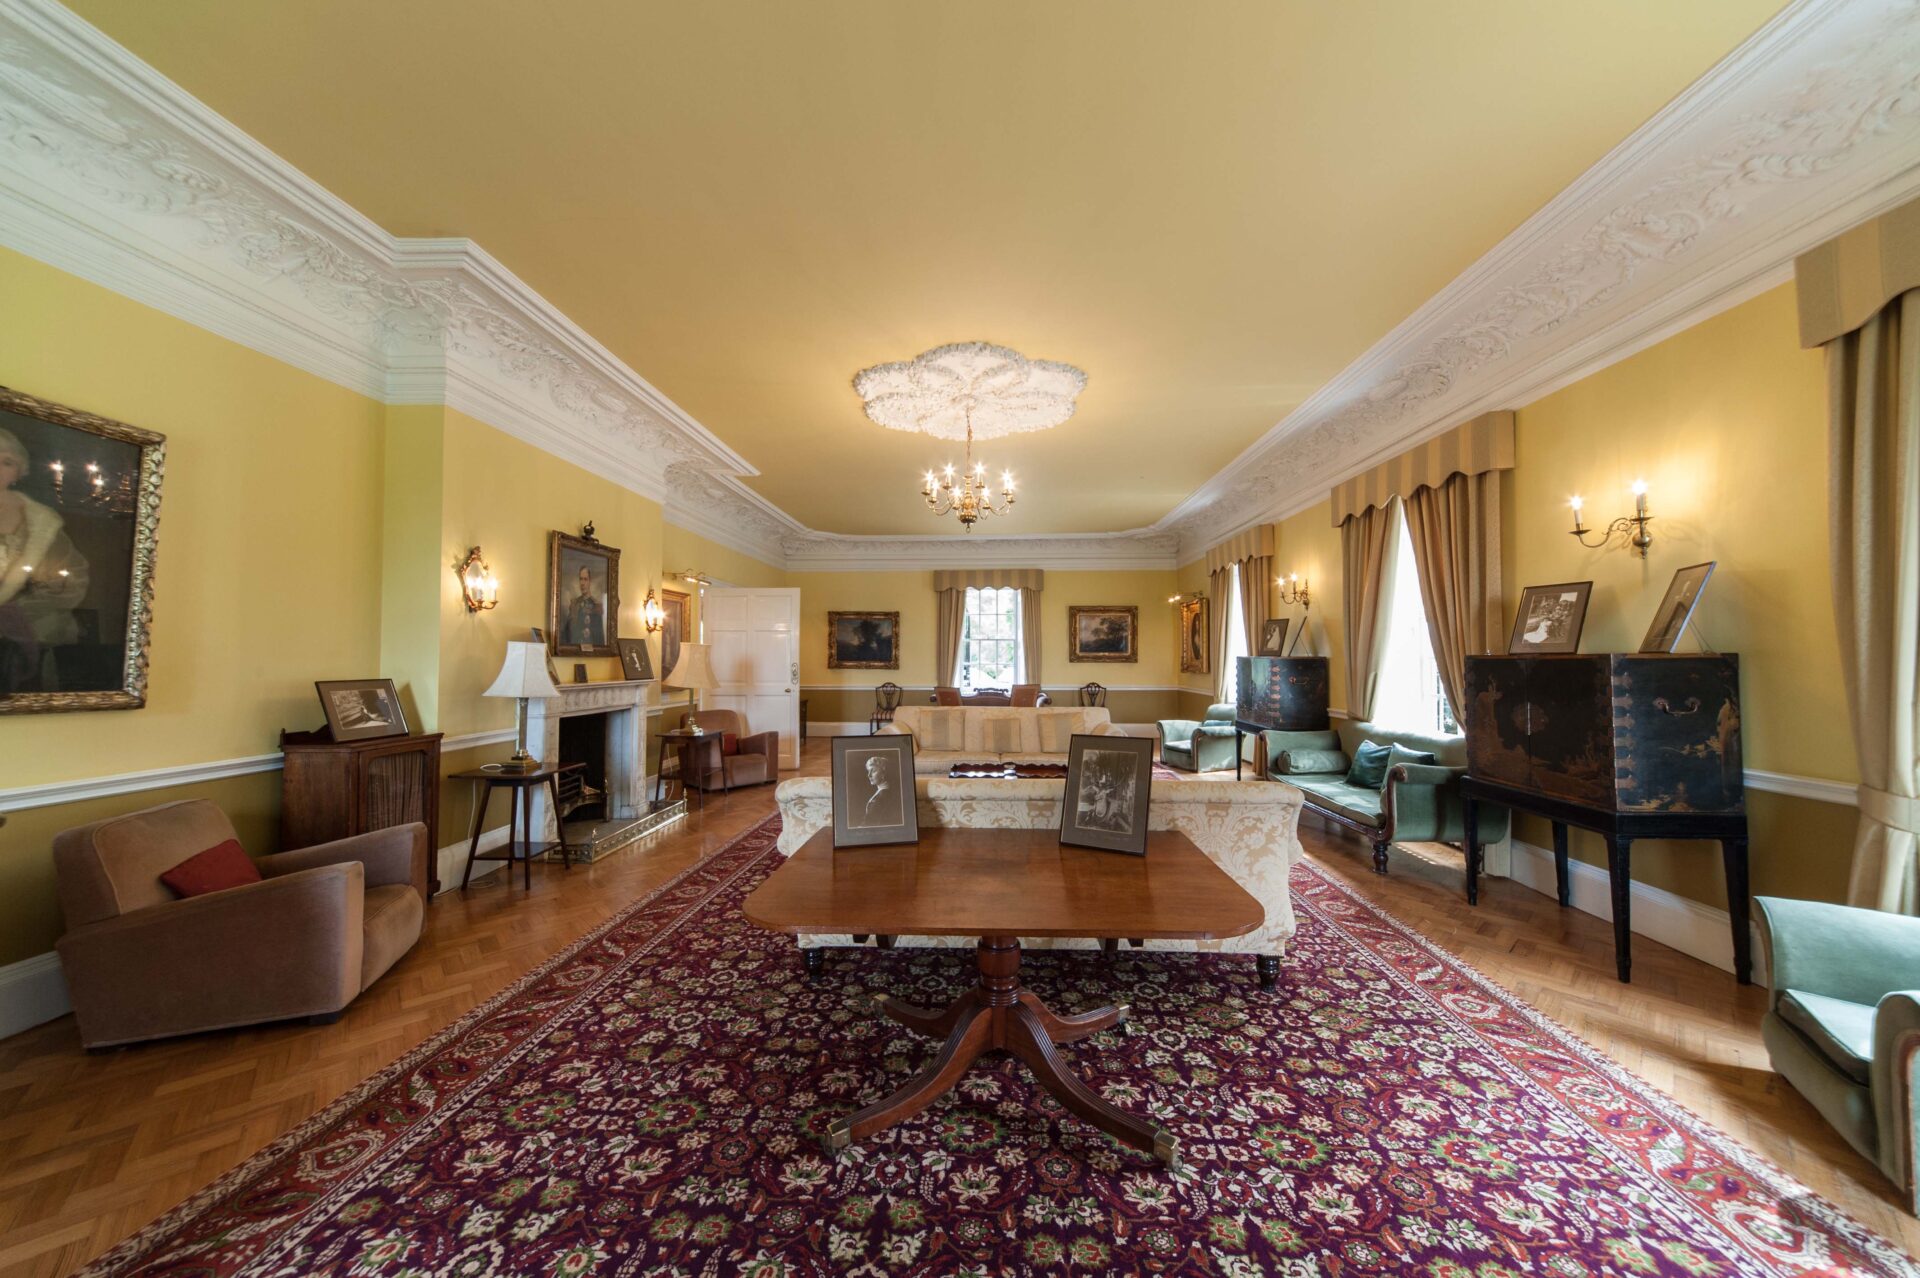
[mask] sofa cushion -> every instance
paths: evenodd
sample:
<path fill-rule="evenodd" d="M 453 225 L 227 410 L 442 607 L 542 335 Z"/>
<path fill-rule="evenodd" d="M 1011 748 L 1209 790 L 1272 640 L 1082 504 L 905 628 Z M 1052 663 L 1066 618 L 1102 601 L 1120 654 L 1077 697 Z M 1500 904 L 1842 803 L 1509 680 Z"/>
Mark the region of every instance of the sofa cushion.
<path fill-rule="evenodd" d="M 1344 777 L 1351 766 L 1351 760 L 1342 750 L 1290 749 L 1279 752 L 1272 769 L 1275 775 L 1310 774 L 1331 774 Z"/>
<path fill-rule="evenodd" d="M 419 938 L 424 920 L 424 906 L 418 893 L 409 884 L 387 884 L 366 889 L 363 904 L 363 946 L 360 987 L 363 991 L 394 964 Z"/>
<path fill-rule="evenodd" d="M 722 756 L 729 756 L 738 755 L 740 751 L 739 740 L 739 734 L 732 732 L 724 732 L 722 736 Z"/>
<path fill-rule="evenodd" d="M 966 749 L 966 710 L 941 708 L 924 710 L 915 716 L 916 749 L 935 752 L 944 751 L 960 751 Z"/>
<path fill-rule="evenodd" d="M 997 712 L 975 712 L 967 716 L 964 733 L 965 749 L 989 755 L 998 755 L 1015 752 L 1024 748 L 1022 729 L 1024 720 L 1030 714 L 1009 710 Z"/>
<path fill-rule="evenodd" d="M 1353 753 L 1351 765 L 1345 779 L 1349 785 L 1377 790 L 1384 786 L 1392 748 L 1386 744 L 1367 740 L 1359 743 Z"/>
<path fill-rule="evenodd" d="M 1869 1085 L 1876 1007 L 1798 990 L 1786 990 L 1781 994 L 1777 1007 L 1781 1019 L 1805 1035 L 1836 1068 L 1861 1085 Z"/>
<path fill-rule="evenodd" d="M 1380 824 L 1383 811 L 1381 791 L 1370 787 L 1352 785 L 1339 775 L 1315 777 L 1289 776 L 1288 781 L 1303 791 L 1313 806 L 1332 810 L 1355 821 L 1376 826 Z"/>
<path fill-rule="evenodd" d="M 1393 767 L 1405 764 L 1435 765 L 1438 761 L 1435 754 L 1406 747 L 1396 741 L 1389 744 L 1388 773 Z"/>
<path fill-rule="evenodd" d="M 236 839 L 228 839 L 186 859 L 159 876 L 161 881 L 182 899 L 261 882 L 263 876 Z"/>
<path fill-rule="evenodd" d="M 1093 725 L 1079 709 L 1043 710 L 1035 712 L 1037 739 L 1033 744 L 1038 752 L 1066 754 L 1070 749 L 1072 735 L 1089 731 Z"/>

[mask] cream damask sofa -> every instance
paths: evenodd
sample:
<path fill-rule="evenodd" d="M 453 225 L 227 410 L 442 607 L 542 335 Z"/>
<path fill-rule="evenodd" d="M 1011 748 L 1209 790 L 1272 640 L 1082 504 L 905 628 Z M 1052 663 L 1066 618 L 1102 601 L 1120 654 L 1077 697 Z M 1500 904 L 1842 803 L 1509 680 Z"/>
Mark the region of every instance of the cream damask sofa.
<path fill-rule="evenodd" d="M 1266 922 L 1252 933 L 1222 941 L 1147 941 L 1146 948 L 1256 955 L 1262 986 L 1271 987 L 1295 924 L 1288 888 L 1288 870 L 1303 854 L 1296 832 L 1303 797 L 1296 787 L 1255 780 L 1154 780 L 1148 821 L 1151 830 L 1175 830 L 1183 833 L 1263 905 Z M 1058 829 L 1064 786 L 1059 780 L 976 780 L 921 777 L 916 783 L 920 827 Z M 777 845 L 783 855 L 792 855 L 815 833 L 831 826 L 831 777 L 816 776 L 784 779 L 775 792 L 783 823 Z M 1103 938 L 1059 939 L 1035 938 L 1022 943 L 1035 948 L 1095 948 Z M 854 945 L 855 939 L 846 935 L 816 935 L 799 938 L 802 949 Z M 967 938 L 914 938 L 912 944 L 970 946 Z"/>
<path fill-rule="evenodd" d="M 1066 764 L 1072 735 L 1127 735 L 1110 721 L 1108 710 L 1102 707 L 1045 707 L 1039 708 L 900 706 L 891 723 L 881 726 L 879 734 L 912 734 L 915 738 L 916 775 L 945 777 L 953 764 L 963 762 L 1030 762 Z"/>

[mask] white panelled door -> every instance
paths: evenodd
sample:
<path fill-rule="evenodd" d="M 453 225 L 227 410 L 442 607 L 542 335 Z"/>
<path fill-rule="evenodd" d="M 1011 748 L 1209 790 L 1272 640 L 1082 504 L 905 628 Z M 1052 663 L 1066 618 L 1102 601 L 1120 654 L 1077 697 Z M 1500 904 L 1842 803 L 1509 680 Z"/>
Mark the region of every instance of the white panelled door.
<path fill-rule="evenodd" d="M 799 765 L 799 588 L 707 588 L 702 595 L 702 636 L 709 645 L 719 689 L 703 697 L 703 705 L 737 711 L 745 718 L 748 733 L 779 732 L 780 766 L 791 770 Z"/>

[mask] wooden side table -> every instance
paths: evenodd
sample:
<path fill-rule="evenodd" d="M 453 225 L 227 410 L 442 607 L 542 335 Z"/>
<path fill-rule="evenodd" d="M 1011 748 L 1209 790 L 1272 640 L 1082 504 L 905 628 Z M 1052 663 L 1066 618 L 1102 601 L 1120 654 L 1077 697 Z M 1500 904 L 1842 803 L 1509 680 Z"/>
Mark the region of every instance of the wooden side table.
<path fill-rule="evenodd" d="M 669 776 L 667 765 L 670 752 L 678 752 L 678 766 L 673 776 L 681 783 L 683 798 L 689 788 L 686 783 L 692 777 L 698 777 L 702 783 L 699 789 L 702 810 L 705 802 L 706 783 L 716 770 L 706 749 L 694 749 L 712 743 L 712 758 L 717 760 L 722 736 L 719 732 L 692 733 L 682 730 L 670 730 L 660 734 L 661 752 L 655 787 L 655 805 L 664 800 L 665 786 Z"/>
<path fill-rule="evenodd" d="M 524 887 L 531 888 L 531 861 L 556 845 L 535 840 L 533 826 L 533 799 L 536 787 L 546 785 L 556 818 L 557 842 L 565 868 L 571 869 L 570 853 L 559 818 L 561 812 L 558 777 L 584 768 L 583 763 L 544 765 L 528 771 L 495 770 L 481 767 L 452 774 L 451 779 L 475 781 L 484 785 L 475 816 L 461 889 L 467 889 L 475 860 L 503 860 L 509 863 L 509 884 L 512 862 L 522 862 Z M 503 850 L 481 854 L 477 849 L 484 827 L 484 820 L 493 792 L 503 786 L 509 790 L 508 840 Z M 514 820 L 521 822 L 522 838 L 514 838 Z"/>

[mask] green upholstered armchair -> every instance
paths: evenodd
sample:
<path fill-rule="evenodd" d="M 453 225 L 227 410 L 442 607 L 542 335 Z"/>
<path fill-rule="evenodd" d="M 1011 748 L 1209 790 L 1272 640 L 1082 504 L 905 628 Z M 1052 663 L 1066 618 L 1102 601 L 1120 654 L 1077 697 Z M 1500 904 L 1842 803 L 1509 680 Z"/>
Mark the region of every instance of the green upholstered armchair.
<path fill-rule="evenodd" d="M 1901 1191 L 1908 1211 L 1920 1215 L 1913 1169 L 1913 1148 L 1918 1134 L 1911 1100 L 1920 1084 L 1920 918 L 1816 902 L 1757 896 L 1762 923 L 1761 936 L 1772 994 L 1760 1027 L 1772 1064 L 1860 1154 L 1876 1163 Z"/>
<path fill-rule="evenodd" d="M 1234 768 L 1236 739 L 1233 726 L 1237 707 L 1231 703 L 1217 703 L 1208 707 L 1205 721 L 1171 720 L 1158 721 L 1162 761 L 1171 767 L 1192 772 L 1217 771 Z"/>

